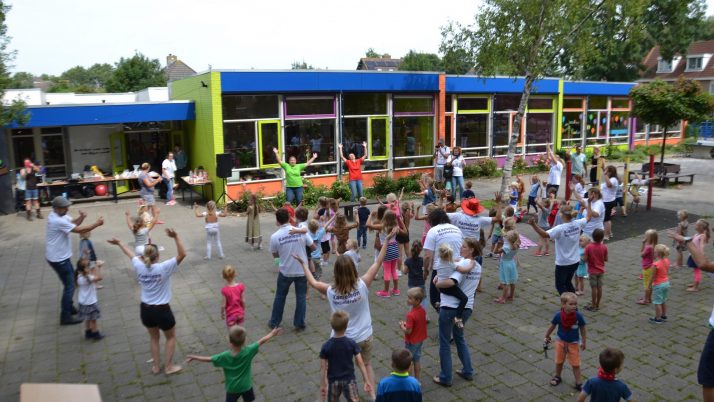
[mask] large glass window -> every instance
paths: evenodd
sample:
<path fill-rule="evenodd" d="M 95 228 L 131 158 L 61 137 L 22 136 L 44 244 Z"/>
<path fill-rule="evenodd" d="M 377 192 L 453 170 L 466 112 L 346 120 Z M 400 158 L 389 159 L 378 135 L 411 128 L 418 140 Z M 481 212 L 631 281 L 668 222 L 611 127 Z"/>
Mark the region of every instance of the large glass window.
<path fill-rule="evenodd" d="M 298 117 L 308 116 L 335 117 L 335 100 L 333 96 L 327 97 L 287 97 L 285 101 L 285 113 L 286 117 Z"/>
<path fill-rule="evenodd" d="M 35 152 L 33 132 L 32 129 L 17 129 L 12 131 L 12 138 L 14 161 L 15 166 L 19 167 L 23 165 L 24 159 L 28 158 L 35 162 L 38 162 Z"/>
<path fill-rule="evenodd" d="M 587 112 L 586 127 L 586 139 L 588 145 L 601 144 L 605 144 L 607 141 L 607 110 L 598 111 L 590 110 Z"/>
<path fill-rule="evenodd" d="M 497 156 L 506 155 L 507 153 L 510 135 L 513 128 L 513 122 L 515 118 L 516 112 L 510 112 L 506 113 L 495 113 L 493 117 L 492 155 Z M 522 147 L 516 146 L 516 154 L 522 153 Z"/>
<path fill-rule="evenodd" d="M 224 153 L 232 153 L 234 161 L 234 169 L 258 168 L 257 149 L 257 139 L 256 132 L 257 121 L 246 122 L 224 123 Z"/>
<path fill-rule="evenodd" d="M 434 116 L 404 116 L 404 117 L 394 117 L 394 125 L 393 150 L 395 158 L 394 168 L 401 168 L 432 165 L 432 150 L 434 146 Z M 402 159 L 397 159 L 401 157 L 409 157 Z"/>
<path fill-rule="evenodd" d="M 635 121 L 635 139 L 638 140 L 643 140 L 647 138 L 647 126 L 641 118 L 636 118 Z"/>
<path fill-rule="evenodd" d="M 530 113 L 527 115 L 526 126 L 526 153 L 538 153 L 545 152 L 547 143 L 551 142 L 553 129 L 553 113 Z"/>
<path fill-rule="evenodd" d="M 530 98 L 528 102 L 528 110 L 553 110 L 553 98 Z"/>
<path fill-rule="evenodd" d="M 460 113 L 464 112 L 473 111 L 489 111 L 489 99 L 486 97 L 460 97 L 458 100 L 458 109 Z"/>
<path fill-rule="evenodd" d="M 563 101 L 563 108 L 566 109 L 580 109 L 580 110 L 584 109 L 584 99 L 582 98 L 564 98 Z"/>
<path fill-rule="evenodd" d="M 387 94 L 356 93 L 343 95 L 343 104 L 342 108 L 344 116 L 342 123 L 342 146 L 346 158 L 350 152 L 358 158 L 366 154 L 368 159 L 362 165 L 365 171 L 387 169 L 387 163 L 390 137 L 389 130 Z M 367 149 L 362 145 L 367 142 Z"/>
<path fill-rule="evenodd" d="M 562 132 L 561 141 L 573 146 L 580 143 L 582 140 L 583 116 L 583 112 L 563 112 L 562 117 Z"/>
<path fill-rule="evenodd" d="M 609 132 L 610 143 L 617 144 L 628 144 L 628 136 L 629 112 L 616 112 L 614 111 L 610 113 Z"/>
<path fill-rule="evenodd" d="M 285 158 L 295 157 L 298 163 L 304 163 L 311 158 L 313 154 L 317 154 L 317 158 L 310 167 L 306 169 L 307 174 L 332 174 L 336 173 L 336 168 L 335 157 L 336 153 L 335 140 L 335 129 L 336 125 L 334 119 L 310 119 L 308 120 L 289 120 L 285 122 L 285 131 L 286 145 Z"/>
<path fill-rule="evenodd" d="M 387 115 L 387 94 L 371 93 L 350 93 L 343 95 L 343 107 L 342 112 L 344 116 L 357 115 Z"/>
<path fill-rule="evenodd" d="M 494 98 L 494 111 L 517 111 L 520 104 L 521 95 L 495 95 Z"/>
<path fill-rule="evenodd" d="M 394 106 L 394 113 L 425 114 L 433 114 L 433 97 L 429 96 L 430 97 L 399 97 L 394 99 L 393 108 Z"/>
<path fill-rule="evenodd" d="M 277 95 L 223 95 L 222 99 L 223 117 L 224 120 L 250 119 L 278 118 L 279 114 L 279 103 Z"/>
<path fill-rule="evenodd" d="M 489 115 L 485 113 L 483 114 L 459 114 L 457 117 L 457 139 L 456 144 L 463 148 L 488 148 L 488 125 Z"/>

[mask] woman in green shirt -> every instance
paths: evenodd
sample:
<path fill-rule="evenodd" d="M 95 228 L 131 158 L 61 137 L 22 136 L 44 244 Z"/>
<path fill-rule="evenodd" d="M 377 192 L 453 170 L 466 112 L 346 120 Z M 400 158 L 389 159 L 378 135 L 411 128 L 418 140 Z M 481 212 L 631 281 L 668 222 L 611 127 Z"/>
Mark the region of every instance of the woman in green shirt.
<path fill-rule="evenodd" d="M 286 184 L 286 197 L 288 202 L 298 205 L 301 203 L 303 196 L 303 182 L 301 176 L 301 172 L 306 168 L 311 165 L 318 155 L 317 153 L 313 153 L 312 157 L 306 163 L 298 164 L 294 156 L 290 156 L 286 164 L 281 158 L 277 148 L 273 148 L 277 161 L 285 172 Z"/>

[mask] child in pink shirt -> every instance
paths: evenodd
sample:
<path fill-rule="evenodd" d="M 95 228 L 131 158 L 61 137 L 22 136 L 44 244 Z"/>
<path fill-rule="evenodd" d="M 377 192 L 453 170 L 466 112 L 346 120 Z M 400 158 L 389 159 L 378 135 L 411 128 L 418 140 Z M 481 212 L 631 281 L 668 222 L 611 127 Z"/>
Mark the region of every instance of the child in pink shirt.
<path fill-rule="evenodd" d="M 654 248 L 655 261 L 652 266 L 653 272 L 649 286 L 653 295 L 652 301 L 655 306 L 655 317 L 651 317 L 649 321 L 655 324 L 660 324 L 667 320 L 667 308 L 666 303 L 670 286 L 668 275 L 670 264 L 669 257 L 669 248 L 662 244 L 658 244 Z"/>
<path fill-rule="evenodd" d="M 234 325 L 242 325 L 244 321 L 245 308 L 243 300 L 243 294 L 246 286 L 242 283 L 238 283 L 235 281 L 236 273 L 235 268 L 227 264 L 222 271 L 222 275 L 227 285 L 222 288 L 221 291 L 224 301 L 221 313 L 222 319 L 226 319 L 226 324 L 229 328 Z"/>
<path fill-rule="evenodd" d="M 592 299 L 590 304 L 586 305 L 584 308 L 589 311 L 599 311 L 602 294 L 603 277 L 605 272 L 605 264 L 608 260 L 608 248 L 603 244 L 604 232 L 602 229 L 595 229 L 593 232 L 593 242 L 587 245 L 584 251 L 583 260 L 587 262 L 589 279 L 591 288 L 591 295 Z"/>

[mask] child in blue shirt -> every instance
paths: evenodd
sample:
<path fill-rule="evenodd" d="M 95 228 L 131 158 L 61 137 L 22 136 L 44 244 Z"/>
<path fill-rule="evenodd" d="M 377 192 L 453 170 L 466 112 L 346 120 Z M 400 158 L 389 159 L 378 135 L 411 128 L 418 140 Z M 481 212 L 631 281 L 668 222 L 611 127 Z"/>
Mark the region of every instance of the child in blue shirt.
<path fill-rule="evenodd" d="M 575 390 L 582 391 L 580 363 L 580 350 L 586 350 L 586 323 L 583 316 L 577 310 L 577 295 L 571 292 L 564 292 L 561 296 L 561 310 L 555 314 L 545 335 L 545 340 L 546 344 L 551 342 L 551 334 L 557 328 L 558 339 L 555 344 L 555 359 L 556 367 L 555 374 L 550 381 L 551 386 L 558 386 L 562 381 L 561 375 L 566 356 L 569 363 L 572 367 L 575 380 Z"/>
<path fill-rule="evenodd" d="M 314 250 L 310 250 L 308 254 L 309 258 L 309 266 L 313 277 L 317 280 L 321 279 L 322 271 L 321 261 L 322 253 L 322 249 L 318 247 Z M 316 219 L 313 219 L 308 222 L 308 233 L 315 244 L 321 244 L 323 238 L 325 234 L 325 230 Z M 323 300 L 325 297 L 322 293 L 318 292 L 318 293 Z"/>
<path fill-rule="evenodd" d="M 367 200 L 364 196 L 359 199 L 360 206 L 357 211 L 359 226 L 358 225 L 357 239 L 358 243 L 363 249 L 367 249 L 367 235 L 368 229 L 366 225 L 368 219 L 370 214 L 370 209 L 366 206 Z"/>
<path fill-rule="evenodd" d="M 633 402 L 634 400 L 633 396 L 626 384 L 616 378 L 616 376 L 622 369 L 624 361 L 624 356 L 623 352 L 615 348 L 607 348 L 600 353 L 599 358 L 600 366 L 597 377 L 588 379 L 577 399 L 578 402 L 584 402 L 589 395 L 592 402 L 618 402 L 622 399 Z"/>
<path fill-rule="evenodd" d="M 412 363 L 412 353 L 408 350 L 403 348 L 392 351 L 392 371 L 389 376 L 384 378 L 379 382 L 377 390 L 376 402 L 422 402 L 422 394 L 420 384 L 414 377 L 409 376 L 409 370 Z"/>
<path fill-rule="evenodd" d="M 531 179 L 531 185 L 528 197 L 528 201 L 527 206 L 526 213 L 530 213 L 529 212 L 531 205 L 534 207 L 536 213 L 538 212 L 538 208 L 536 202 L 540 188 L 540 182 L 537 175 L 533 175 Z"/>

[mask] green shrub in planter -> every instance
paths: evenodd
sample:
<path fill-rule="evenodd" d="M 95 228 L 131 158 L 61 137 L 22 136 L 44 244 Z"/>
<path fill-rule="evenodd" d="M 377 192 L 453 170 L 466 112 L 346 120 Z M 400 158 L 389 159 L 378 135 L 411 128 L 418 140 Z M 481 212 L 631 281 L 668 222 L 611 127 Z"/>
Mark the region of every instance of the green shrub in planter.
<path fill-rule="evenodd" d="M 468 164 L 464 167 L 463 172 L 464 177 L 473 178 L 482 176 L 482 168 L 480 164 L 481 163 L 472 163 Z"/>
<path fill-rule="evenodd" d="M 495 176 L 497 171 L 498 171 L 498 167 L 497 162 L 493 159 L 484 159 L 486 160 L 479 161 L 480 167 L 481 165 L 482 176 Z"/>
<path fill-rule="evenodd" d="M 346 200 L 349 200 L 351 197 L 351 192 L 348 184 L 340 180 L 336 180 L 332 185 L 329 192 L 331 198 Z"/>
<path fill-rule="evenodd" d="M 395 189 L 393 191 L 396 195 L 403 187 L 405 195 L 414 192 L 419 192 L 420 190 L 419 181 L 421 174 L 412 174 L 412 175 L 401 177 L 397 180 Z"/>
<path fill-rule="evenodd" d="M 385 175 L 379 175 L 374 177 L 373 182 L 373 186 L 367 190 L 368 195 L 369 194 L 370 198 L 374 198 L 374 196 L 383 196 L 387 194 L 395 191 L 397 184 L 395 181 L 389 178 Z"/>
<path fill-rule="evenodd" d="M 526 158 L 524 158 L 520 156 L 516 156 L 514 160 L 513 166 L 513 170 L 518 171 L 525 171 L 528 167 L 528 165 L 525 159 Z"/>

